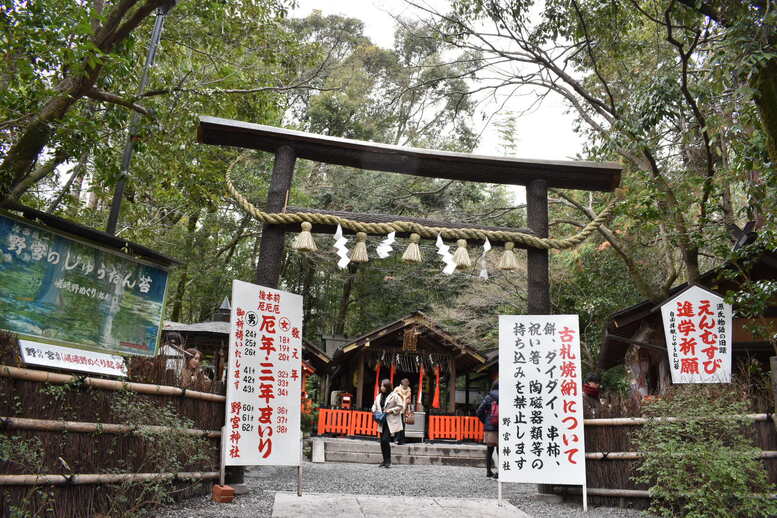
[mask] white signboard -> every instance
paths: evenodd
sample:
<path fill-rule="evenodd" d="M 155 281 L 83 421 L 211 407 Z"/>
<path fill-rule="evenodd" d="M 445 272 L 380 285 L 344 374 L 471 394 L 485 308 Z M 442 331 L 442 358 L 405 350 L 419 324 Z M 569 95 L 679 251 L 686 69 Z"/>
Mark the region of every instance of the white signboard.
<path fill-rule="evenodd" d="M 126 377 L 127 371 L 125 360 L 121 356 L 42 343 L 19 338 L 20 350 L 24 364 L 42 366 L 60 369 L 78 371 L 97 374 Z"/>
<path fill-rule="evenodd" d="M 670 369 L 673 383 L 729 383 L 731 379 L 732 317 L 732 305 L 725 303 L 722 297 L 704 288 L 694 285 L 676 295 L 661 306 Z"/>
<path fill-rule="evenodd" d="M 303 309 L 301 296 L 240 281 L 233 280 L 231 325 L 227 374 L 227 392 L 225 434 L 223 442 L 225 465 L 280 465 L 299 466 L 301 456 L 301 428 L 300 424 L 302 332 Z"/>
<path fill-rule="evenodd" d="M 499 435 L 499 482 L 584 485 L 586 480 L 579 329 L 578 315 L 499 315 L 499 370 L 500 374 Z"/>

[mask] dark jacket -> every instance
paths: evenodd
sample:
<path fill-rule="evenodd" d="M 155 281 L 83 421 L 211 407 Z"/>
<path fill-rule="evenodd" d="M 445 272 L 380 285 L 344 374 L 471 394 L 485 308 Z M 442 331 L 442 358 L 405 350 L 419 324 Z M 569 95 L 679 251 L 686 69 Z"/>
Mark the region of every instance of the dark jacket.
<path fill-rule="evenodd" d="M 476 411 L 476 416 L 485 424 L 485 431 L 498 431 L 498 422 L 490 424 L 487 419 L 491 412 L 492 402 L 496 401 L 497 405 L 499 401 L 499 392 L 493 389 L 483 400 Z"/>

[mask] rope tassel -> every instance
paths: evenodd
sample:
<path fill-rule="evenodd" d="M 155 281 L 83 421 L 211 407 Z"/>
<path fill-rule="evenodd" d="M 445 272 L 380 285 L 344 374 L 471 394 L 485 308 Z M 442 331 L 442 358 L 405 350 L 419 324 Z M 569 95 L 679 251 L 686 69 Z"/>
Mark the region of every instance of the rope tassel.
<path fill-rule="evenodd" d="M 416 233 L 412 233 L 410 236 L 410 243 L 404 253 L 402 257 L 402 261 L 408 263 L 421 263 L 423 259 L 421 253 L 419 244 L 420 240 L 420 235 Z"/>
<path fill-rule="evenodd" d="M 351 262 L 358 263 L 364 263 L 369 261 L 366 244 L 367 234 L 363 232 L 357 232 L 356 237 L 357 242 L 351 252 L 350 258 Z"/>
<path fill-rule="evenodd" d="M 306 221 L 301 223 L 301 231 L 297 236 L 292 246 L 293 249 L 305 252 L 314 252 L 318 250 L 314 240 L 311 232 L 312 224 Z"/>
<path fill-rule="evenodd" d="M 500 259 L 498 266 L 499 270 L 505 270 L 510 271 L 518 269 L 518 264 L 517 259 L 514 252 L 513 253 L 514 243 L 512 242 L 508 242 L 504 244 L 504 251 Z"/>
<path fill-rule="evenodd" d="M 459 239 L 457 242 L 457 248 L 453 255 L 453 260 L 456 268 L 460 270 L 464 270 L 470 268 L 472 264 L 467 249 L 467 241 L 464 239 Z"/>

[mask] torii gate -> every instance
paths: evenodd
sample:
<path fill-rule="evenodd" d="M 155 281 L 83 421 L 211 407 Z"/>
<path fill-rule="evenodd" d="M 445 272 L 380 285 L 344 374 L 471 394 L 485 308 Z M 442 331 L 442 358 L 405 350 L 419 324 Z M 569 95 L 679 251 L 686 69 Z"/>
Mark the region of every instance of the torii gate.
<path fill-rule="evenodd" d="M 493 157 L 406 147 L 339 138 L 220 118 L 201 116 L 198 128 L 198 143 L 254 149 L 274 153 L 275 159 L 265 208 L 266 212 L 277 213 L 286 212 L 296 158 L 302 158 L 337 165 L 435 178 L 526 186 L 528 230 L 521 230 L 541 238 L 548 237 L 548 187 L 594 191 L 612 191 L 619 185 L 622 167 L 618 164 L 577 161 L 548 161 Z M 258 285 L 277 288 L 281 270 L 286 231 L 293 229 L 280 225 L 263 223 L 260 253 L 255 280 Z M 527 297 L 529 314 L 550 314 L 548 249 L 524 246 L 527 250 L 527 270 L 528 282 Z M 243 468 L 228 469 L 228 481 L 233 484 L 243 482 Z M 374 215 L 343 213 L 350 220 L 375 221 Z M 331 233 L 334 229 L 325 225 L 313 225 L 312 231 Z M 427 226 L 446 227 L 462 226 L 442 223 L 424 222 Z M 397 216 L 390 216 L 392 220 L 408 220 Z"/>
<path fill-rule="evenodd" d="M 333 137 L 226 119 L 202 116 L 198 128 L 198 143 L 253 149 L 275 153 L 275 160 L 266 205 L 266 212 L 285 212 L 296 159 L 301 158 L 327 163 L 365 169 L 444 179 L 526 186 L 528 230 L 521 231 L 543 238 L 548 236 L 548 187 L 594 191 L 613 191 L 620 183 L 622 166 L 612 162 L 526 160 L 414 148 Z M 528 282 L 527 297 L 529 314 L 550 314 L 548 249 L 523 245 L 527 250 L 527 270 Z M 256 279 L 257 284 L 277 288 L 280 275 L 287 226 L 264 223 Z M 347 218 L 368 221 L 375 216 L 348 213 Z M 312 232 L 332 232 L 334 228 L 315 224 Z M 458 226 L 440 223 L 435 226 Z M 409 219 L 391 216 L 395 220 Z M 489 230 L 494 227 L 475 227 Z"/>

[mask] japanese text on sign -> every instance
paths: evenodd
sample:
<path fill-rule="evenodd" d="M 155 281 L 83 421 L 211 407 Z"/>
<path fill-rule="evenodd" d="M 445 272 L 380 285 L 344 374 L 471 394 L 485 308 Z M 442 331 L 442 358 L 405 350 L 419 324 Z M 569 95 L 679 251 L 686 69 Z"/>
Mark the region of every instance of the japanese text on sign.
<path fill-rule="evenodd" d="M 233 281 L 231 331 L 227 377 L 226 432 L 224 443 L 226 465 L 300 465 L 300 427 L 302 296 L 238 281 Z"/>
<path fill-rule="evenodd" d="M 0 328 L 17 334 L 23 338 L 65 346 L 84 347 L 110 353 L 125 353 L 153 356 L 156 352 L 168 275 L 164 269 L 116 251 L 108 251 L 88 242 L 80 241 L 28 222 L 0 214 L 0 295 Z"/>
<path fill-rule="evenodd" d="M 729 383 L 731 376 L 732 318 L 732 306 L 724 302 L 723 298 L 713 292 L 698 286 L 692 286 L 672 298 L 661 306 L 671 375 L 673 383 Z"/>
<path fill-rule="evenodd" d="M 499 315 L 500 420 L 499 425 L 499 476 L 501 481 L 530 483 L 585 484 L 585 458 L 578 316 L 574 315 Z"/>
<path fill-rule="evenodd" d="M 127 376 L 127 370 L 124 358 L 120 356 L 42 343 L 24 339 L 19 339 L 20 353 L 25 364 L 43 366 L 53 368 L 125 377 Z"/>

